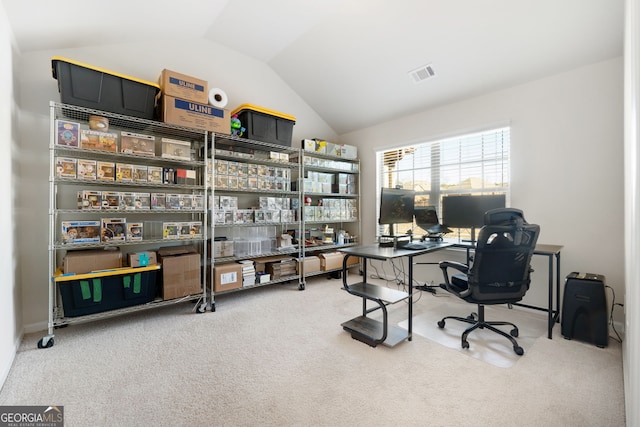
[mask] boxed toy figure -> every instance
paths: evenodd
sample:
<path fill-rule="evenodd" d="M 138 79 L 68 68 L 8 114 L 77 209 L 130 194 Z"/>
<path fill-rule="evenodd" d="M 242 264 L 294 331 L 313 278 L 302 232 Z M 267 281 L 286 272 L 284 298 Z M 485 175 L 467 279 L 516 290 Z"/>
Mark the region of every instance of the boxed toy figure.
<path fill-rule="evenodd" d="M 61 225 L 62 229 L 62 234 L 61 235 L 63 243 L 91 243 L 100 242 L 100 221 L 87 220 L 89 221 L 62 221 Z"/>
<path fill-rule="evenodd" d="M 102 218 L 102 241 L 106 242 L 117 241 L 125 241 L 126 237 L 126 218 Z"/>
<path fill-rule="evenodd" d="M 122 131 L 121 132 L 121 147 L 120 151 L 123 153 L 151 156 L 155 156 L 155 138 L 154 136 Z"/>
<path fill-rule="evenodd" d="M 115 162 L 109 162 L 97 161 L 97 176 L 98 180 L 111 181 L 115 180 Z"/>
<path fill-rule="evenodd" d="M 150 210 L 151 206 L 150 195 L 150 193 L 138 192 L 139 193 L 134 193 L 135 199 L 135 209 L 138 210 Z"/>
<path fill-rule="evenodd" d="M 166 209 L 166 197 L 165 193 L 151 193 L 150 195 L 151 209 L 154 210 L 159 210 Z"/>
<path fill-rule="evenodd" d="M 152 166 L 148 166 L 147 171 L 147 176 L 148 182 L 153 183 L 162 183 L 163 173 L 163 168 L 161 167 Z"/>
<path fill-rule="evenodd" d="M 102 191 L 102 210 L 120 210 L 120 192 L 114 191 Z"/>
<path fill-rule="evenodd" d="M 182 200 L 182 195 L 180 194 L 166 194 L 166 209 L 181 209 L 183 201 Z"/>
<path fill-rule="evenodd" d="M 78 209 L 89 210 L 100 210 L 102 206 L 102 195 L 101 191 L 83 190 L 77 191 L 77 201 Z"/>
<path fill-rule="evenodd" d="M 136 198 L 136 193 L 132 192 L 121 192 L 120 195 L 120 209 L 125 210 L 135 210 L 136 208 L 135 202 Z"/>
<path fill-rule="evenodd" d="M 105 151 L 116 152 L 117 150 L 117 134 L 87 129 L 81 129 L 80 134 L 80 144 L 81 148 Z"/>
<path fill-rule="evenodd" d="M 162 152 L 161 156 L 164 158 L 168 158 L 172 159 L 190 161 L 191 159 L 191 143 L 187 141 L 184 141 L 167 138 L 161 138 L 162 146 Z"/>
<path fill-rule="evenodd" d="M 95 160 L 78 159 L 77 164 L 77 178 L 80 179 L 92 180 L 96 180 L 97 176 L 97 170 L 96 172 L 97 164 Z"/>
<path fill-rule="evenodd" d="M 79 144 L 79 139 L 80 124 L 78 123 L 61 120 L 56 120 L 56 145 L 71 147 L 77 148 Z"/>
<path fill-rule="evenodd" d="M 179 234 L 181 223 L 175 222 L 163 222 L 163 239 L 177 239 L 179 238 Z"/>
<path fill-rule="evenodd" d="M 143 223 L 139 223 L 127 223 L 126 226 L 127 231 L 126 238 L 127 241 L 139 241 L 143 240 Z"/>
<path fill-rule="evenodd" d="M 127 182 L 133 182 L 133 165 L 121 163 L 116 163 L 116 181 Z"/>
<path fill-rule="evenodd" d="M 73 158 L 61 157 L 56 157 L 56 176 L 63 178 L 76 178 L 77 159 Z"/>

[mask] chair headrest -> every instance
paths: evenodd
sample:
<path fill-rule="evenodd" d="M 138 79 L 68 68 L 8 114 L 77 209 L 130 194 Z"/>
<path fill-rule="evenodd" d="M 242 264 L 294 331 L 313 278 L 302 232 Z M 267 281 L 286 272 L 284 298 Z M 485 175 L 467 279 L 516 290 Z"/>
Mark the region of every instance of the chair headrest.
<path fill-rule="evenodd" d="M 515 208 L 497 208 L 485 212 L 484 217 L 484 225 L 496 225 L 507 224 L 511 223 L 514 219 L 519 218 L 523 221 L 521 222 L 525 224 L 527 223 L 524 218 L 523 211 L 519 209 Z"/>

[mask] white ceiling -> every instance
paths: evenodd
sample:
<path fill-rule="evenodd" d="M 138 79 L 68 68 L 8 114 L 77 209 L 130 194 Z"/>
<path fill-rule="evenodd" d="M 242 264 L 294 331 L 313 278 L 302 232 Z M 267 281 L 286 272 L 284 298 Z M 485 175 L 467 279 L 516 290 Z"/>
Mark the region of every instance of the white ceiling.
<path fill-rule="evenodd" d="M 266 63 L 339 134 L 359 129 L 387 120 L 468 97 L 482 94 L 622 55 L 624 0 L 196 0 L 183 0 L 171 3 L 154 0 L 2 0 L 20 52 L 154 40 L 165 38 L 201 38 L 224 45 Z M 407 72 L 431 63 L 437 75 L 416 85 Z"/>

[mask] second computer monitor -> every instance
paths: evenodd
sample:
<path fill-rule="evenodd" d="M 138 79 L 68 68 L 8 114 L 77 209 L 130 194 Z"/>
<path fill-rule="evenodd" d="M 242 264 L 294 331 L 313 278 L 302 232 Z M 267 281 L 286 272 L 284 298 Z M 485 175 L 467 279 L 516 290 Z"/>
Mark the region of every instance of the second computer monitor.
<path fill-rule="evenodd" d="M 460 195 L 443 197 L 442 202 L 442 221 L 444 225 L 454 228 L 472 228 L 484 226 L 484 213 L 492 209 L 503 208 L 506 206 L 506 198 L 505 194 L 495 194 L 491 195 Z"/>

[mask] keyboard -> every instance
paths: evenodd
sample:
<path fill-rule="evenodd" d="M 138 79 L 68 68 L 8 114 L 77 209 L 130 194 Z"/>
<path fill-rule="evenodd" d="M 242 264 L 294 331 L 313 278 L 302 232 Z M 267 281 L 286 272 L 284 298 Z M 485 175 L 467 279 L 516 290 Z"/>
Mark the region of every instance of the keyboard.
<path fill-rule="evenodd" d="M 438 246 L 438 242 L 411 242 L 402 246 L 401 249 L 414 250 L 423 250 L 432 248 Z"/>

